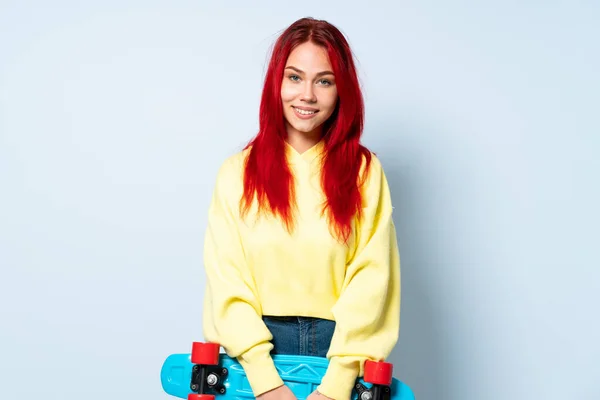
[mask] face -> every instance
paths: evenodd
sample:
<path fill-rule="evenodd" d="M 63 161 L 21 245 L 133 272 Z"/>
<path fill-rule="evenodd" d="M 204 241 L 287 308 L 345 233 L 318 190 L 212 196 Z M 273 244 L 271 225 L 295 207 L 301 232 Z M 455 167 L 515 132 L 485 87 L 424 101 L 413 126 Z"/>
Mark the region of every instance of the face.
<path fill-rule="evenodd" d="M 335 78 L 327 53 L 325 49 L 310 42 L 306 42 L 298 46 L 290 53 L 285 67 L 281 91 L 281 96 L 288 135 L 293 134 L 299 134 L 313 138 L 321 136 L 322 125 L 334 112 L 338 96 Z"/>

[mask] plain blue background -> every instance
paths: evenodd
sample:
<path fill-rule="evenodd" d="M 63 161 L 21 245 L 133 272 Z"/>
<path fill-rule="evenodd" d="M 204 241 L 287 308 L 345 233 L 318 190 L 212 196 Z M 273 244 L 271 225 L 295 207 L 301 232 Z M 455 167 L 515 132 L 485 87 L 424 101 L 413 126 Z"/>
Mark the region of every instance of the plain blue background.
<path fill-rule="evenodd" d="M 402 323 L 399 344 L 391 356 L 397 376 L 412 386 L 419 400 L 596 400 L 600 398 L 600 229 L 599 29 L 600 7 L 593 1 L 496 1 L 303 2 L 102 1 L 0 1 L 0 398 L 8 400 L 32 399 L 39 393 L 48 400 L 167 399 L 158 382 L 161 362 L 168 353 L 189 351 L 192 340 L 201 340 L 201 302 L 204 284 L 202 250 L 207 208 L 216 172 L 224 158 L 236 151 L 256 132 L 259 98 L 269 48 L 281 30 L 303 15 L 327 19 L 346 33 L 357 56 L 367 104 L 365 143 L 380 156 L 392 188 L 402 261 Z"/>

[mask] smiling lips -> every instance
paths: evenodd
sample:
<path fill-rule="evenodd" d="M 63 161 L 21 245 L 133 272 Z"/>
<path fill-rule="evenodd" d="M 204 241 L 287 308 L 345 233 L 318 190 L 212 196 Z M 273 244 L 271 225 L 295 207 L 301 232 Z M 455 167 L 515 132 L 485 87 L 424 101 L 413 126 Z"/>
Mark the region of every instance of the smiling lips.
<path fill-rule="evenodd" d="M 302 107 L 303 108 L 293 106 L 293 108 L 297 116 L 302 119 L 307 119 L 315 115 L 318 111 L 317 109 Z"/>

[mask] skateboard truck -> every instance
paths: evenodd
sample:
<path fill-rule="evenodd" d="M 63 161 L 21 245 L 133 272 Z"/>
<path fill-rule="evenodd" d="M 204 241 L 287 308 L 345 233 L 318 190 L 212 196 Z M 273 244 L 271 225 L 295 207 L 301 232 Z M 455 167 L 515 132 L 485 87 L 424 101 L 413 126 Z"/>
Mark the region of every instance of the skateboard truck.
<path fill-rule="evenodd" d="M 191 361 L 194 365 L 192 369 L 192 375 L 190 385 L 190 389 L 196 393 L 188 395 L 188 400 L 214 400 L 214 395 L 207 394 L 208 390 L 212 390 L 222 394 L 226 393 L 226 389 L 222 382 L 224 381 L 228 373 L 228 370 L 219 366 L 219 345 L 215 343 L 208 343 L 194 342 L 192 348 L 191 357 Z"/>
<path fill-rule="evenodd" d="M 391 396 L 391 391 L 390 387 L 392 380 L 393 365 L 390 363 L 382 362 L 378 362 L 367 360 L 365 363 L 364 381 L 373 385 L 370 389 L 361 383 L 357 383 L 355 386 L 358 396 L 358 400 L 389 400 Z"/>
<path fill-rule="evenodd" d="M 389 400 L 391 396 L 391 391 L 389 386 L 379 385 L 373 385 L 370 389 L 358 382 L 355 387 L 358 395 L 358 400 Z"/>

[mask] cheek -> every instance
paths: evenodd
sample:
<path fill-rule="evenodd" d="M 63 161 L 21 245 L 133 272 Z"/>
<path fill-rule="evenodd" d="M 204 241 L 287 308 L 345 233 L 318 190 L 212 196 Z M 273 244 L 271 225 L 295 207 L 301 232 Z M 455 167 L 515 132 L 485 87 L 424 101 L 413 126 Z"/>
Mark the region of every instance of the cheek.
<path fill-rule="evenodd" d="M 293 100 L 296 96 L 296 90 L 292 87 L 288 86 L 290 85 L 283 84 L 281 90 L 281 97 L 283 102 L 288 102 Z"/>
<path fill-rule="evenodd" d="M 337 102 L 337 91 L 333 91 L 329 93 L 328 92 L 326 98 L 324 99 L 325 101 L 326 107 L 328 108 L 329 112 L 333 112 L 336 106 Z"/>

